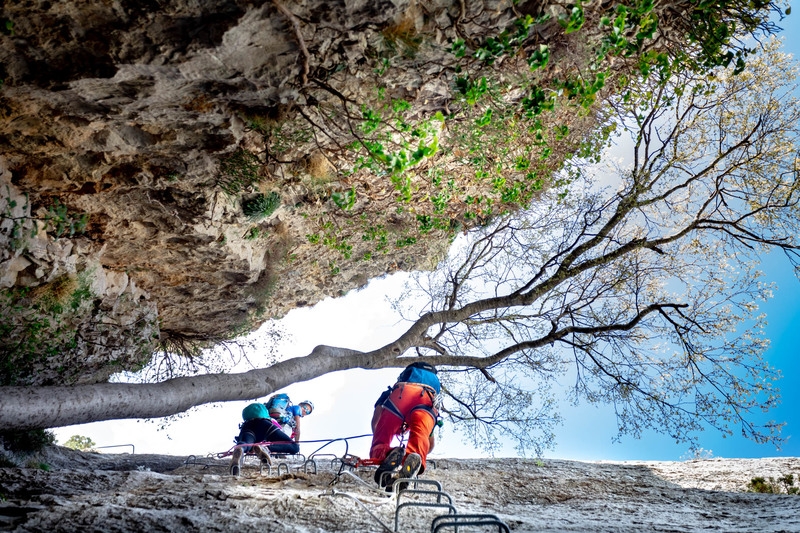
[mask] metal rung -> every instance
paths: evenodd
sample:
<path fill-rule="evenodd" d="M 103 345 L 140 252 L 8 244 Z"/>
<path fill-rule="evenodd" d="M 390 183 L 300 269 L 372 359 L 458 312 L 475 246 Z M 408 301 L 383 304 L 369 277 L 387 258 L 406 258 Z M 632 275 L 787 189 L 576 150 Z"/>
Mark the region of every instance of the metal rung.
<path fill-rule="evenodd" d="M 510 527 L 506 524 L 495 515 L 487 514 L 449 514 L 447 515 L 441 515 L 434 518 L 431 525 L 431 533 L 438 533 L 443 527 L 453 527 L 456 532 L 459 526 L 497 526 L 499 532 L 510 533 Z"/>
<path fill-rule="evenodd" d="M 405 502 L 397 505 L 395 513 L 395 520 L 394 525 L 395 531 L 399 531 L 399 514 L 401 510 L 406 507 L 417 507 L 440 508 L 444 508 L 448 509 L 448 512 L 454 515 L 458 512 L 452 504 L 441 503 L 411 502 Z"/>
<path fill-rule="evenodd" d="M 318 460 L 325 457 L 330 457 L 331 461 L 338 460 L 342 461 L 339 457 L 334 454 L 320 453 L 314 453 L 309 456 L 309 460 L 310 459 Z"/>
<path fill-rule="evenodd" d="M 434 485 L 439 492 L 443 491 L 442 490 L 442 485 L 439 481 L 431 479 L 409 478 L 398 478 L 393 485 L 393 491 L 397 497 L 399 491 L 399 487 L 401 483 L 408 483 L 410 487 L 412 483 L 415 490 L 419 485 Z"/>
<path fill-rule="evenodd" d="M 281 475 L 281 471 L 285 469 L 285 472 L 288 476 L 289 472 L 289 466 L 286 462 L 282 462 L 277 465 L 277 475 L 279 476 Z M 269 477 L 272 475 L 273 465 L 271 464 L 267 464 L 261 463 L 259 473 L 263 475 L 263 470 L 264 466 L 267 466 L 268 472 Z"/>
<path fill-rule="evenodd" d="M 406 489 L 398 492 L 398 500 L 400 495 L 404 495 L 408 496 L 413 494 L 424 495 L 433 495 L 437 496 L 436 503 L 441 503 L 442 495 L 446 498 L 451 505 L 453 504 L 452 496 L 445 492 L 441 491 L 436 491 L 413 489 Z"/>
<path fill-rule="evenodd" d="M 313 459 L 308 459 L 303 465 L 303 471 L 304 473 L 308 473 L 308 467 L 309 465 L 313 466 L 313 474 L 317 474 L 317 464 L 315 460 Z"/>
<path fill-rule="evenodd" d="M 94 449 L 104 449 L 108 448 L 127 447 L 131 447 L 131 454 L 135 454 L 135 446 L 132 444 L 122 444 L 118 445 L 98 446 L 93 446 Z"/>

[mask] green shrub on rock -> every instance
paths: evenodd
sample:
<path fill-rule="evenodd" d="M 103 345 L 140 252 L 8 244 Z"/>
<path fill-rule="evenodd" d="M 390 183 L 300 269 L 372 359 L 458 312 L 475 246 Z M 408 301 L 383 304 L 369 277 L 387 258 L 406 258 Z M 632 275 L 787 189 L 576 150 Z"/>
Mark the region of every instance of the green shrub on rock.
<path fill-rule="evenodd" d="M 280 206 L 280 197 L 276 192 L 272 192 L 266 195 L 259 193 L 253 197 L 242 200 L 242 209 L 244 214 L 249 218 L 254 221 L 260 220 L 269 216 Z"/>

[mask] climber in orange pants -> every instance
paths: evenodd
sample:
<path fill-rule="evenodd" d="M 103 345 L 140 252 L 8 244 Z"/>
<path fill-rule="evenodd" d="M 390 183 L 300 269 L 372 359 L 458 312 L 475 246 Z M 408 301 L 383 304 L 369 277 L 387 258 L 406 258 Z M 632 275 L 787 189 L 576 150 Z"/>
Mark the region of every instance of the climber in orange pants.
<path fill-rule="evenodd" d="M 370 453 L 370 458 L 383 461 L 374 475 L 376 482 L 382 486 L 388 485 L 391 477 L 383 474 L 392 473 L 400 466 L 399 477 L 411 478 L 425 470 L 427 456 L 432 446 L 432 434 L 439 414 L 434 405 L 435 399 L 440 390 L 440 384 L 434 367 L 426 363 L 415 363 L 406 368 L 390 391 L 386 391 L 376 404 L 376 411 L 373 420 L 373 437 Z M 396 436 L 401 436 L 406 428 L 410 432 L 405 451 L 402 447 L 392 448 L 391 441 Z"/>

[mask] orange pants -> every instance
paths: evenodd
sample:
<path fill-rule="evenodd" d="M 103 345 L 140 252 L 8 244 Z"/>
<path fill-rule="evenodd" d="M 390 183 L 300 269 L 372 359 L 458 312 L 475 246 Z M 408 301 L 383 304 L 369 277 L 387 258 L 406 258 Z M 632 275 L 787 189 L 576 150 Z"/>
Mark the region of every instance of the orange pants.
<path fill-rule="evenodd" d="M 374 430 L 372 443 L 370 451 L 370 459 L 384 460 L 392 447 L 391 442 L 394 437 L 402 435 L 404 422 L 409 432 L 409 436 L 405 451 L 406 455 L 413 453 L 419 454 L 422 460 L 422 466 L 420 472 L 424 471 L 426 463 L 426 456 L 430 449 L 430 437 L 436 424 L 436 412 L 433 408 L 432 394 L 427 387 L 415 383 L 397 383 L 385 403 Z"/>

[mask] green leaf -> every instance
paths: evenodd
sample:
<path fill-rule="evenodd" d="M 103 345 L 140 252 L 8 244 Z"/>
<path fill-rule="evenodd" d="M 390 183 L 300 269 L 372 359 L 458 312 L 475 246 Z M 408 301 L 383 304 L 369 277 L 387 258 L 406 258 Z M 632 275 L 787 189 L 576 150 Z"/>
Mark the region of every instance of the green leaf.
<path fill-rule="evenodd" d="M 574 7 L 573 7 L 568 17 L 562 15 L 557 22 L 566 30 L 564 31 L 568 34 L 580 30 L 585 21 L 583 9 L 579 5 Z"/>
<path fill-rule="evenodd" d="M 451 46 L 450 51 L 458 58 L 464 57 L 466 50 L 466 45 L 464 39 L 456 39 Z"/>
<path fill-rule="evenodd" d="M 492 118 L 492 108 L 487 108 L 483 115 L 479 118 L 475 122 L 477 126 L 482 127 L 490 123 Z"/>
<path fill-rule="evenodd" d="M 532 71 L 545 67 L 549 63 L 550 54 L 548 46 L 544 44 L 540 44 L 539 49 L 534 51 L 529 58 L 528 61 L 529 66 Z"/>

